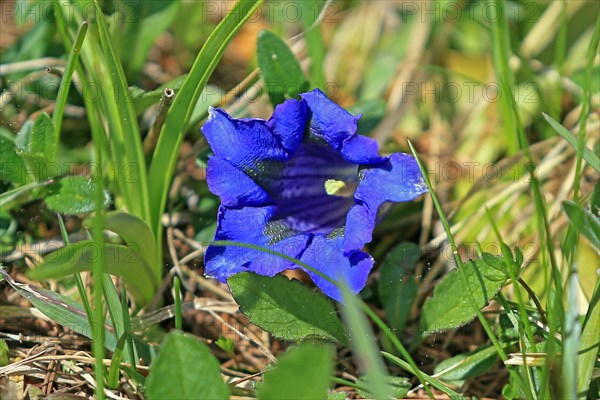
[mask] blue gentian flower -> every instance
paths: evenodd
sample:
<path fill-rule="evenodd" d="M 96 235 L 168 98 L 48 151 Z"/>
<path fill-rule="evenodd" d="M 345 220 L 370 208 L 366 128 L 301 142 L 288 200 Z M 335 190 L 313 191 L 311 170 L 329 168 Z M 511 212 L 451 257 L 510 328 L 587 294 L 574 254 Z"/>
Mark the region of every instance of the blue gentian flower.
<path fill-rule="evenodd" d="M 221 198 L 215 239 L 240 242 L 266 247 L 302 261 L 334 280 L 344 279 L 353 293 L 358 293 L 365 285 L 375 260 L 362 249 L 371 239 L 380 206 L 385 202 L 400 202 L 412 200 L 427 191 L 415 158 L 399 152 L 384 158 L 378 154 L 378 145 L 375 140 L 356 133 L 359 116 L 352 115 L 327 98 L 319 89 L 301 95 L 301 100 L 289 99 L 276 107 L 271 119 L 234 119 L 221 109 L 212 109 L 202 131 L 214 153 L 208 160 L 207 179 L 209 190 Z M 285 270 L 299 268 L 296 264 L 276 256 L 250 248 L 209 246 L 205 254 L 205 274 L 222 282 L 236 273 L 248 271 L 267 276 L 272 276 Z M 341 293 L 335 285 L 311 271 L 306 271 L 321 290 L 333 299 L 341 300 Z"/>

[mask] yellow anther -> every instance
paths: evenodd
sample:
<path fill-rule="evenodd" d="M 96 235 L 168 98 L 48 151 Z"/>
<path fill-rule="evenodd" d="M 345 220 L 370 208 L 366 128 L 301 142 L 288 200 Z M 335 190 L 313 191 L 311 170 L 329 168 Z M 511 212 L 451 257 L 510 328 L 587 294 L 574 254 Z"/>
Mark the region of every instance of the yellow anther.
<path fill-rule="evenodd" d="M 354 192 L 356 188 L 356 185 L 350 184 L 350 185 L 343 181 L 331 179 L 326 180 L 324 185 L 326 193 L 333 196 L 348 197 L 353 196 Z"/>

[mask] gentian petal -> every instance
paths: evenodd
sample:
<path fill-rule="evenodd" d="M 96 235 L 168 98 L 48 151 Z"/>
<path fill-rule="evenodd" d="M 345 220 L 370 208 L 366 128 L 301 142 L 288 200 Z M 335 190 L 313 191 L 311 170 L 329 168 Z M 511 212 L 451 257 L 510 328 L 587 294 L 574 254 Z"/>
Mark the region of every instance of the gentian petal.
<path fill-rule="evenodd" d="M 253 180 L 243 172 L 226 160 L 217 156 L 209 157 L 206 173 L 209 190 L 214 194 L 220 197 L 222 205 L 232 207 L 264 205 L 270 201 L 269 195 Z"/>
<path fill-rule="evenodd" d="M 279 140 L 282 146 L 290 153 L 295 151 L 300 145 L 304 137 L 307 118 L 307 107 L 304 101 L 289 99 L 282 103 L 276 106 L 272 116 L 267 122 L 273 133 Z"/>
<path fill-rule="evenodd" d="M 315 90 L 300 95 L 306 102 L 311 112 L 310 129 L 311 134 L 318 139 L 324 139 L 333 149 L 338 150 L 342 147 L 343 142 L 348 138 L 355 135 L 358 121 L 361 116 L 354 116 L 329 99 L 320 89 Z"/>
<path fill-rule="evenodd" d="M 366 284 L 368 276 L 373 266 L 374 262 L 373 258 L 368 254 L 362 251 L 357 250 L 345 255 L 341 248 L 343 240 L 341 236 L 335 238 L 331 238 L 321 235 L 316 235 L 302 256 L 300 261 L 302 261 L 335 281 L 344 280 L 349 287 L 351 292 L 356 294 L 363 289 Z M 341 301 L 342 297 L 341 292 L 338 287 L 319 275 L 307 269 L 307 272 L 315 284 L 323 293 L 336 300 Z"/>
<path fill-rule="evenodd" d="M 271 131 L 264 120 L 258 119 L 233 119 L 221 109 L 209 108 L 209 118 L 201 129 L 215 155 L 224 159 L 247 173 L 257 170 L 263 161 L 283 161 L 288 158 L 288 154 Z"/>
<path fill-rule="evenodd" d="M 346 221 L 343 247 L 345 251 L 350 251 L 363 248 L 365 244 L 371 241 L 379 207 L 386 201 L 398 202 L 409 201 L 426 192 L 427 188 L 415 159 L 409 155 L 401 153 L 396 153 L 389 156 L 385 162 L 361 170 L 362 177 L 355 193 L 356 204 L 349 211 Z"/>
<path fill-rule="evenodd" d="M 229 208 L 221 205 L 218 214 L 218 226 L 214 241 L 231 241 L 264 247 L 283 253 L 291 257 L 298 257 L 306 247 L 310 235 L 287 230 L 284 224 L 269 222 L 274 210 L 274 206 L 257 207 Z M 298 268 L 295 264 L 278 256 L 261 251 L 245 247 L 229 246 L 224 247 L 210 245 L 206 250 L 204 262 L 206 275 L 217 279 L 223 283 L 230 276 L 243 271 L 248 271 L 267 276 L 272 276 L 287 269 Z M 273 224 L 278 224 L 274 228 Z"/>
<path fill-rule="evenodd" d="M 376 164 L 385 161 L 385 157 L 379 156 L 379 147 L 377 141 L 372 138 L 356 134 L 346 139 L 343 143 L 341 153 L 345 160 L 358 164 Z"/>

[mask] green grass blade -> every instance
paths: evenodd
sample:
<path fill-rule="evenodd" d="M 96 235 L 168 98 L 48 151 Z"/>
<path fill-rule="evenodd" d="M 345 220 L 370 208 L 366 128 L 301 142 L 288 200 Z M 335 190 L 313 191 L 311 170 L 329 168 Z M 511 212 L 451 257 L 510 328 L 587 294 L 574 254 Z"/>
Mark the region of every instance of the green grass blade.
<path fill-rule="evenodd" d="M 0 280 L 4 279 L 19 295 L 31 302 L 34 307 L 53 321 L 78 333 L 91 339 L 94 339 L 98 329 L 92 329 L 96 325 L 91 324 L 87 317 L 86 313 L 81 304 L 68 297 L 44 288 L 34 287 L 33 285 L 23 284 L 14 281 L 1 264 L 0 266 Z M 117 340 L 110 330 L 104 329 L 104 334 L 106 338 L 106 348 L 112 350 L 116 347 Z"/>
<path fill-rule="evenodd" d="M 452 399 L 462 399 L 463 397 L 458 393 L 449 388 L 439 380 L 425 374 L 423 374 L 425 381 L 435 388 L 443 392 L 448 395 Z M 404 369 L 404 370 L 412 372 L 412 368 L 410 364 L 403 360 L 391 354 L 386 352 L 382 352 L 382 355 L 389 360 Z"/>
<path fill-rule="evenodd" d="M 84 19 L 83 14 L 95 13 L 93 17 L 95 22 L 89 25 L 86 40 L 82 43 L 80 59 L 83 68 L 76 67 L 83 88 L 92 87 L 98 90 L 97 97 L 92 100 L 83 95 L 89 119 L 91 114 L 100 114 L 98 118 L 107 129 L 109 140 L 103 139 L 93 133 L 94 143 L 111 149 L 105 162 L 115 168 L 116 183 L 124 199 L 129 212 L 147 221 L 149 217 L 147 176 L 138 124 L 120 62 L 112 51 L 111 40 L 106 28 L 103 13 L 92 0 L 85 0 L 74 5 L 67 2 L 55 1 L 56 7 L 62 11 L 57 13 L 57 25 L 65 42 L 69 45 L 72 41 L 70 35 L 74 35 L 75 27 Z"/>
<path fill-rule="evenodd" d="M 75 40 L 68 57 L 57 95 L 55 108 L 52 117 L 55 129 L 55 144 L 54 148 L 57 149 L 60 137 L 63 116 L 65 107 L 72 78 L 86 34 L 88 29 L 89 23 L 85 20 L 80 26 L 77 32 Z"/>
<path fill-rule="evenodd" d="M 590 383 L 596 360 L 600 347 L 600 280 L 598 280 L 587 312 L 579 342 L 577 361 L 578 370 L 577 381 L 577 395 L 579 399 L 585 399 Z"/>
<path fill-rule="evenodd" d="M 226 17 L 219 24 L 210 35 L 197 57 L 189 74 L 175 98 L 164 123 L 150 167 L 149 178 L 153 185 L 153 189 L 150 195 L 151 217 L 151 225 L 156 238 L 161 237 L 162 226 L 160 219 L 166 204 L 166 198 L 180 148 L 188 123 L 201 92 L 220 59 L 227 45 L 236 33 L 262 2 L 262 0 L 240 0 Z M 156 251 L 161 252 L 160 247 Z"/>
<path fill-rule="evenodd" d="M 0 207 L 6 207 L 9 203 L 26 194 L 33 191 L 38 188 L 49 185 L 54 182 L 52 180 L 48 180 L 43 182 L 32 182 L 16 188 L 12 189 L 0 194 Z"/>
<path fill-rule="evenodd" d="M 557 133 L 564 139 L 578 152 L 579 150 L 578 138 L 562 125 L 550 116 L 544 113 L 541 113 L 546 120 Z M 582 144 L 582 158 L 596 170 L 600 172 L 600 158 L 590 149 L 586 146 Z M 575 179 L 579 179 L 578 174 Z"/>
<path fill-rule="evenodd" d="M 92 270 L 93 284 L 92 289 L 94 326 L 99 327 L 104 327 L 105 319 L 103 300 L 103 294 L 105 262 L 104 251 L 100 251 L 94 261 Z M 97 248 L 102 249 L 104 244 L 104 237 L 103 233 L 104 223 L 104 215 L 103 211 L 104 197 L 103 173 L 101 168 L 95 168 L 94 179 L 99 183 L 95 185 L 95 191 L 96 211 L 92 230 L 92 234 Z M 104 329 L 96 329 L 92 346 L 95 362 L 94 366 L 96 385 L 96 398 L 99 400 L 104 400 L 104 383 L 105 369 L 103 362 L 105 351 L 105 336 Z M 95 148 L 96 156 L 101 166 L 102 155 L 99 148 Z"/>
<path fill-rule="evenodd" d="M 600 39 L 600 17 L 596 21 L 594 32 L 588 48 L 584 82 L 584 93 L 581 107 L 581 111 L 579 123 L 578 139 L 576 148 L 577 152 L 576 167 L 574 180 L 573 195 L 574 200 L 577 201 L 579 197 L 580 178 L 582 171 L 582 159 L 585 154 L 585 148 L 586 128 L 590 104 L 591 90 L 592 69 L 594 65 L 594 61 L 597 57 L 598 53 L 598 46 Z M 600 171 L 597 167 L 595 171 Z M 600 166 L 600 163 L 595 164 Z"/>
<path fill-rule="evenodd" d="M 107 386 L 112 389 L 117 389 L 119 385 L 119 378 L 120 366 L 123 355 L 123 349 L 125 345 L 126 340 L 126 336 L 122 335 L 119 339 L 115 348 L 110 365 L 109 369 L 109 373 L 107 379 Z"/>
<path fill-rule="evenodd" d="M 116 288 L 111 278 L 108 274 L 105 274 L 103 278 L 104 280 L 103 284 L 104 294 L 106 304 L 112 324 L 115 330 L 115 335 L 117 338 L 121 338 L 125 331 L 124 319 L 121 306 L 121 302 Z"/>
<path fill-rule="evenodd" d="M 180 286 L 180 282 L 179 277 L 175 276 L 173 282 L 174 288 L 175 320 L 175 328 L 181 331 L 182 327 L 182 312 L 181 307 Z"/>
<path fill-rule="evenodd" d="M 121 306 L 123 318 L 124 326 L 125 329 L 124 334 L 126 337 L 128 347 L 129 361 L 130 365 L 135 369 L 136 363 L 136 353 L 134 345 L 134 341 L 133 330 L 131 319 L 129 314 L 129 310 L 127 298 L 127 292 L 123 286 L 121 289 Z"/>
<path fill-rule="evenodd" d="M 78 290 L 82 303 L 90 324 L 92 323 L 93 319 L 92 315 L 92 311 L 82 278 L 79 273 L 72 274 L 75 279 Z M 61 236 L 66 245 L 70 245 L 68 234 L 63 218 L 58 213 L 58 219 Z"/>
<path fill-rule="evenodd" d="M 116 159 L 121 162 L 125 160 L 135 166 L 137 180 L 133 180 L 137 185 L 131 193 L 131 198 L 128 206 L 133 214 L 148 221 L 150 216 L 149 209 L 149 202 L 146 167 L 139 128 L 134 108 L 129 96 L 128 86 L 122 66 L 112 46 L 112 40 L 105 22 L 103 13 L 97 1 L 94 1 L 99 35 L 101 44 L 109 70 L 112 87 L 118 92 L 116 100 L 122 104 L 115 104 L 117 113 L 113 117 L 118 117 L 119 125 L 121 129 L 121 135 L 124 141 L 126 158 Z"/>
<path fill-rule="evenodd" d="M 369 324 L 367 319 L 360 309 L 357 298 L 350 292 L 346 285 L 342 285 L 341 289 L 344 302 L 341 309 L 343 317 L 350 335 L 350 343 L 359 362 L 359 368 L 365 375 L 365 384 L 369 393 L 376 399 L 390 399 L 392 391 L 388 383 L 389 379 L 386 369 L 374 340 L 375 336 Z"/>

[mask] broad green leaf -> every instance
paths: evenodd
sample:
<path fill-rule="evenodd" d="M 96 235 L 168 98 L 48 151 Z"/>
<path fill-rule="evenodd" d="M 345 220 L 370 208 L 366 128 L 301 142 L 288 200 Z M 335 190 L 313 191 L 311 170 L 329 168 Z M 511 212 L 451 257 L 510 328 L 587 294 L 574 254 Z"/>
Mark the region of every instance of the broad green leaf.
<path fill-rule="evenodd" d="M 59 324 L 91 339 L 94 335 L 83 306 L 70 298 L 43 288 L 37 288 L 27 284 L 22 284 L 15 281 L 12 278 L 4 269 L 0 268 L 0 274 L 20 295 L 26 299 L 37 309 L 49 318 Z M 110 350 L 114 350 L 117 342 L 112 330 L 105 329 L 105 347 Z"/>
<path fill-rule="evenodd" d="M 49 189 L 51 194 L 45 199 L 46 205 L 54 211 L 65 214 L 80 214 L 95 212 L 96 205 L 94 195 L 94 184 L 91 179 L 83 176 L 68 176 L 51 185 Z M 106 190 L 104 193 L 104 207 L 110 205 L 110 196 Z"/>
<path fill-rule="evenodd" d="M 104 244 L 103 248 L 98 248 L 96 242 L 91 240 L 86 240 L 65 246 L 47 255 L 44 264 L 27 272 L 28 277 L 38 280 L 51 279 L 56 279 L 84 271 L 91 271 L 100 251 L 104 252 L 105 272 L 113 275 L 122 276 L 133 297 L 142 305 L 146 304 L 152 299 L 157 285 L 154 282 L 152 272 L 141 256 L 139 250 L 116 244 Z"/>
<path fill-rule="evenodd" d="M 464 380 L 478 376 L 484 373 L 493 366 L 497 358 L 497 352 L 494 346 L 489 346 L 470 353 L 459 354 L 455 356 L 442 361 L 434 367 L 434 371 L 436 375 L 440 380 L 460 386 Z"/>
<path fill-rule="evenodd" d="M 402 331 L 411 311 L 412 306 L 417 294 L 417 284 L 414 275 L 415 266 L 420 254 L 418 246 L 412 243 L 403 243 L 391 250 L 386 257 L 380 270 L 380 278 L 378 286 L 379 296 L 384 307 L 388 321 L 392 328 L 398 331 Z"/>
<path fill-rule="evenodd" d="M 333 349 L 330 345 L 307 343 L 303 343 L 299 346 L 291 349 L 281 357 L 276 367 L 264 375 L 264 381 L 257 390 L 258 398 L 262 400 L 298 399 L 326 399 L 333 367 Z"/>
<path fill-rule="evenodd" d="M 562 137 L 577 151 L 578 147 L 578 138 L 562 125 L 547 114 L 542 113 L 547 122 L 551 125 L 554 130 Z M 583 159 L 589 164 L 597 171 L 600 172 L 600 158 L 590 149 L 586 146 L 584 146 L 583 153 Z"/>
<path fill-rule="evenodd" d="M 257 59 L 270 100 L 273 105 L 281 104 L 286 98 L 294 98 L 300 93 L 306 92 L 309 88 L 309 84 L 296 58 L 284 41 L 268 30 L 264 30 L 259 33 L 257 43 Z"/>
<path fill-rule="evenodd" d="M 156 284 L 158 285 L 162 277 L 162 269 L 160 264 L 156 259 L 156 242 L 153 234 L 149 226 L 139 218 L 131 214 L 118 211 L 113 211 L 105 214 L 104 224 L 104 228 L 119 234 L 127 244 L 127 247 L 137 251 L 144 260 L 147 265 L 151 267 Z M 86 219 L 86 225 L 90 225 Z"/>
<path fill-rule="evenodd" d="M 21 157 L 17 153 L 17 148 L 13 140 L 0 134 L 0 182 L 5 182 L 17 184 L 25 184 L 28 180 L 28 176 L 25 163 Z"/>
<path fill-rule="evenodd" d="M 402 399 L 406 397 L 411 388 L 411 384 L 409 379 L 405 377 L 394 377 L 390 376 L 387 380 L 388 384 L 392 391 L 393 398 L 398 399 Z M 358 393 L 365 399 L 374 398 L 374 397 L 370 392 L 363 390 L 358 389 Z M 368 387 L 369 383 L 366 377 L 361 377 L 357 382 L 359 385 Z"/>
<path fill-rule="evenodd" d="M 335 340 L 341 343 L 345 342 L 344 330 L 332 302 L 320 294 L 313 291 L 298 281 L 292 281 L 283 276 L 266 277 L 250 273 L 239 273 L 229 278 L 228 283 L 234 298 L 240 306 L 240 310 L 249 318 L 251 322 L 275 336 L 286 340 L 295 341 L 313 337 Z"/>
<path fill-rule="evenodd" d="M 202 47 L 185 81 L 176 95 L 169 110 L 155 149 L 149 171 L 149 181 L 153 184 L 153 189 L 150 193 L 151 217 L 150 224 L 156 237 L 161 237 L 162 226 L 161 219 L 165 207 L 167 195 L 181 144 L 189 122 L 200 95 L 221 57 L 227 45 L 246 21 L 261 4 L 263 0 L 239 0 L 233 8 L 213 31 Z"/>
<path fill-rule="evenodd" d="M 221 377 L 219 364 L 217 360 L 211 353 L 208 347 L 193 336 L 179 331 L 172 331 L 165 338 L 161 344 L 157 356 L 153 361 L 150 367 L 150 373 L 146 381 L 146 397 L 150 400 L 171 399 L 175 396 L 181 399 L 229 399 L 229 390 Z"/>
<path fill-rule="evenodd" d="M 575 230 L 581 234 L 600 252 L 600 219 L 587 210 L 584 209 L 576 203 L 567 199 L 562 204 L 571 224 Z"/>
<path fill-rule="evenodd" d="M 454 270 L 447 274 L 434 290 L 433 296 L 425 300 L 422 312 L 421 324 L 423 331 L 439 331 L 459 327 L 469 322 L 477 316 L 469 298 L 469 289 L 473 297 L 473 304 L 481 309 L 493 298 L 507 279 L 507 275 L 503 272 L 504 264 L 503 260 L 490 254 L 484 253 L 482 258 L 464 263 L 464 272 L 466 276 L 467 282 L 463 281 L 463 275 L 459 270 Z"/>

